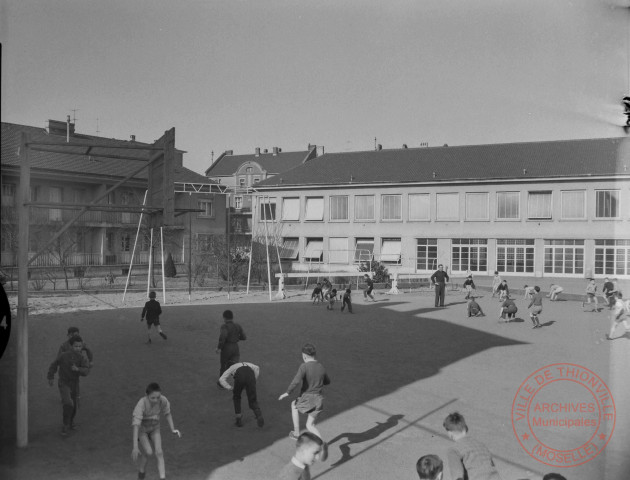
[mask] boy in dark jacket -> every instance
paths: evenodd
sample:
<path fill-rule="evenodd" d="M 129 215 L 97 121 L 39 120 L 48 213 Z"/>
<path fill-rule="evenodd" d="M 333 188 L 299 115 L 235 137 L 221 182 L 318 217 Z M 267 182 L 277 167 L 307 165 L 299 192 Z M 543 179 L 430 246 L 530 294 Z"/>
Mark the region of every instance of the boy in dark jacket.
<path fill-rule="evenodd" d="M 160 336 L 166 341 L 167 337 L 163 332 L 159 321 L 159 317 L 162 312 L 160 304 L 156 299 L 156 294 L 153 290 L 149 294 L 149 301 L 145 303 L 142 313 L 141 321 L 143 321 L 146 315 L 148 334 L 148 339 L 147 343 L 151 344 L 151 329 L 152 325 L 155 325 L 158 331 Z"/>
<path fill-rule="evenodd" d="M 80 336 L 76 335 L 69 340 L 72 350 L 65 352 L 58 356 L 51 364 L 49 368 L 47 377 L 50 386 L 52 386 L 54 378 L 56 372 L 59 371 L 59 375 L 58 386 L 62 401 L 63 422 L 62 435 L 67 435 L 69 429 L 75 429 L 74 419 L 78 408 L 79 396 L 79 376 L 87 376 L 90 370 L 88 363 L 81 353 L 83 346 L 82 340 Z"/>

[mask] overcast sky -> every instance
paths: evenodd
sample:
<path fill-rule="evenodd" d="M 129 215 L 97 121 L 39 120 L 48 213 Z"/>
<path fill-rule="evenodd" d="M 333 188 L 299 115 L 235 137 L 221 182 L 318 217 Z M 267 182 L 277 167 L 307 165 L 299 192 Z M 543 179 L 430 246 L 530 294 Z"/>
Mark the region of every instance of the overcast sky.
<path fill-rule="evenodd" d="M 0 0 L 0 39 L 2 43 L 2 121 L 43 127 L 48 119 L 64 120 L 76 108 L 76 131 L 96 135 L 97 125 L 101 136 L 152 142 L 174 125 L 177 147 L 187 151 L 185 165 L 200 173 L 210 165 L 211 150 L 216 157 L 226 149 L 242 154 L 279 145 L 285 151 L 306 150 L 308 143 L 323 145 L 327 152 L 374 149 L 374 137 L 384 148 L 417 147 L 424 142 L 434 146 L 622 136 L 621 98 L 630 92 L 630 12 L 628 0 L 362 0 L 184 0 Z"/>

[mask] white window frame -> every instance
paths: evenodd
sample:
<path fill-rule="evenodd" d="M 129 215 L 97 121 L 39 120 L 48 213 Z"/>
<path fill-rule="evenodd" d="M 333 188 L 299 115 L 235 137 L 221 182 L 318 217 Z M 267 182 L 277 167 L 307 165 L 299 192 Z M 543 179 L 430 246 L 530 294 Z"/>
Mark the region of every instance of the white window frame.
<path fill-rule="evenodd" d="M 283 239 L 283 243 L 280 252 L 280 258 L 283 259 L 298 261 L 299 257 L 299 238 L 295 237 L 288 237 Z"/>
<path fill-rule="evenodd" d="M 347 222 L 349 219 L 349 195 L 333 195 L 329 197 L 329 220 L 332 222 Z M 343 210 L 345 210 L 345 216 L 338 216 L 339 212 L 344 213 Z M 345 200 L 345 209 L 344 205 L 339 205 L 340 201 L 342 204 Z"/>
<path fill-rule="evenodd" d="M 235 196 L 234 199 L 234 203 L 235 209 L 240 210 L 243 208 L 243 196 Z"/>
<path fill-rule="evenodd" d="M 528 220 L 553 220 L 553 191 L 529 191 L 528 193 L 527 216 Z M 548 199 L 548 205 L 542 205 L 542 198 Z"/>
<path fill-rule="evenodd" d="M 323 221 L 324 217 L 324 197 L 306 197 L 305 207 L 305 211 L 304 220 L 311 222 L 315 221 L 319 222 Z"/>
<path fill-rule="evenodd" d="M 382 194 L 381 197 L 381 221 L 386 222 L 402 222 L 402 194 Z M 391 213 L 391 205 L 385 205 L 391 201 L 398 204 L 393 204 L 393 210 L 398 210 L 393 212 L 393 216 L 387 218 L 385 217 Z"/>
<path fill-rule="evenodd" d="M 305 250 L 303 258 L 305 262 L 309 262 L 315 261 L 319 262 L 323 261 L 323 238 L 319 237 L 312 238 L 307 238 L 305 244 Z M 319 252 L 319 256 L 312 256 L 318 252 Z"/>
<path fill-rule="evenodd" d="M 409 221 L 430 221 L 431 215 L 430 194 L 408 194 L 408 217 Z M 411 213 L 417 211 L 420 213 L 425 212 L 424 216 L 413 217 Z M 414 201 L 418 201 L 420 203 L 415 204 Z"/>
<path fill-rule="evenodd" d="M 262 223 L 267 222 L 271 223 L 276 221 L 277 216 L 277 212 L 276 197 L 259 197 L 259 221 Z M 270 214 L 268 217 L 265 212 L 265 207 Z"/>
<path fill-rule="evenodd" d="M 621 218 L 621 199 L 620 190 L 616 189 L 599 189 L 595 191 L 595 219 L 604 219 L 608 220 L 613 219 L 617 219 Z M 600 211 L 600 193 L 603 194 L 607 193 L 614 194 L 610 196 L 616 198 L 616 216 L 608 215 L 599 215 Z M 608 207 L 603 206 L 604 210 Z"/>
<path fill-rule="evenodd" d="M 209 200 L 198 200 L 198 208 L 205 210 L 202 212 L 197 212 L 199 213 L 198 217 L 201 218 L 214 218 L 214 208 L 213 201 Z M 210 208 L 210 212 L 208 214 L 208 204 Z"/>
<path fill-rule="evenodd" d="M 497 220 L 506 221 L 516 221 L 520 220 L 520 210 L 521 196 L 520 192 L 516 191 L 500 191 L 502 192 L 497 192 L 496 197 L 497 204 L 496 217 Z M 506 204 L 512 202 L 510 201 L 515 198 L 516 200 L 516 214 L 514 215 L 511 210 L 511 207 L 509 214 L 512 214 L 512 216 L 508 216 L 507 208 L 503 208 L 503 217 L 502 214 L 502 207 L 506 207 Z"/>
<path fill-rule="evenodd" d="M 459 221 L 460 214 L 459 213 L 459 193 L 436 193 L 436 221 Z M 454 207 L 456 208 L 456 212 L 454 216 L 448 209 Z"/>
<path fill-rule="evenodd" d="M 375 195 L 356 195 L 355 197 L 354 220 L 358 222 L 375 221 Z M 365 218 L 358 217 L 360 209 L 358 203 L 361 199 L 365 199 L 366 203 L 365 208 L 368 214 L 370 213 L 370 207 L 371 209 L 371 217 L 366 216 Z M 371 202 L 371 205 L 368 204 Z"/>
<path fill-rule="evenodd" d="M 489 192 L 466 192 L 466 221 L 489 221 Z M 483 206 L 483 212 L 482 216 L 472 216 L 475 209 L 479 206 L 472 204 L 477 199 L 481 199 Z"/>
<path fill-rule="evenodd" d="M 300 197 L 286 197 L 282 199 L 282 221 L 299 221 L 300 213 Z"/>
<path fill-rule="evenodd" d="M 586 190 L 562 190 L 561 193 L 561 213 L 560 218 L 563 220 L 582 220 L 586 219 Z M 577 216 L 567 216 L 566 213 L 569 213 L 564 209 L 571 209 L 573 205 L 575 205 L 576 198 L 569 198 L 572 196 L 579 197 L 582 203 L 581 208 L 581 213 Z"/>
<path fill-rule="evenodd" d="M 369 262 L 373 259 L 374 253 L 374 246 L 375 242 L 373 237 L 363 237 L 357 238 L 355 240 L 354 263 Z M 369 252 L 366 255 L 366 250 Z"/>
<path fill-rule="evenodd" d="M 401 238 L 383 238 L 381 241 L 381 252 L 379 256 L 382 263 L 393 264 L 401 265 L 402 249 L 402 242 Z"/>

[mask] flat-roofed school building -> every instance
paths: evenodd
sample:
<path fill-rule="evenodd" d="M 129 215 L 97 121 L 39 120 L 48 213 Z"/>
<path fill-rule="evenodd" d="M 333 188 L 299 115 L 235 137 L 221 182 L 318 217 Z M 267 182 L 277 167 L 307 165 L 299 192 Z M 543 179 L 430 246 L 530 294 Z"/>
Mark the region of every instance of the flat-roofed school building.
<path fill-rule="evenodd" d="M 326 154 L 260 183 L 253 229 L 257 232 L 275 231 L 281 258 L 290 263 L 292 271 L 354 272 L 358 263 L 369 258 L 383 262 L 391 272 L 429 274 L 442 262 L 455 277 L 470 271 L 479 275 L 492 275 L 495 269 L 505 275 L 570 277 L 611 276 L 630 278 L 630 138 L 605 138 L 579 140 L 386 150 Z"/>

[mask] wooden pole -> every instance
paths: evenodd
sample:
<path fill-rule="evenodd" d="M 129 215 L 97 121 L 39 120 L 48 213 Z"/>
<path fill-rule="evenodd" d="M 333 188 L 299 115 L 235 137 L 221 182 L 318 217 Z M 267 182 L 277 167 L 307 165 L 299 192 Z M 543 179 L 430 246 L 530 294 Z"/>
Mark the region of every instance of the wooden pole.
<path fill-rule="evenodd" d="M 226 219 L 226 235 L 227 257 L 227 295 L 228 301 L 230 298 L 230 268 L 231 264 L 230 245 L 230 214 L 229 197 L 227 198 Z"/>
<path fill-rule="evenodd" d="M 189 239 L 188 262 L 188 288 L 189 304 L 191 301 L 192 274 L 192 212 L 188 212 L 189 222 Z M 189 208 L 192 209 L 191 198 L 192 200 L 192 192 L 189 192 Z"/>
<path fill-rule="evenodd" d="M 161 268 L 162 274 L 162 281 L 163 299 L 165 305 L 166 303 L 166 297 L 165 276 L 165 266 L 164 251 L 163 232 L 163 228 L 161 225 L 160 229 L 161 253 L 162 264 Z"/>
<path fill-rule="evenodd" d="M 28 446 L 28 261 L 29 239 L 29 207 L 25 204 L 30 201 L 30 161 L 28 147 L 29 136 L 24 131 L 21 135 L 20 156 L 20 193 L 17 207 L 18 213 L 18 236 L 19 240 L 18 249 L 18 292 L 17 325 L 16 333 L 17 341 L 17 404 L 16 419 L 17 447 L 23 448 Z"/>
<path fill-rule="evenodd" d="M 265 234 L 266 254 L 267 260 L 268 280 L 268 284 L 269 300 L 272 301 L 272 293 L 271 282 L 270 265 L 269 250 L 268 231 L 266 211 L 263 203 L 262 207 L 265 225 Z M 270 202 L 268 209 L 270 213 Z M 269 202 L 269 197 L 267 197 Z M 263 200 L 264 202 L 264 195 Z"/>
<path fill-rule="evenodd" d="M 143 211 L 140 214 L 137 232 L 132 253 L 132 256 L 130 260 L 130 264 L 123 295 L 122 301 L 123 305 L 130 280 L 131 270 L 132 272 L 133 260 L 137 245 L 140 230 L 142 221 Z M 143 205 L 145 205 L 147 197 L 148 191 L 149 190 L 145 190 L 145 193 L 143 201 Z"/>
<path fill-rule="evenodd" d="M 248 268 L 247 291 L 247 296 L 249 293 L 251 274 L 252 261 L 253 253 L 254 233 L 253 228 L 255 220 L 256 210 L 256 203 L 254 200 L 252 207 L 252 231 L 250 247 L 250 251 Z"/>

